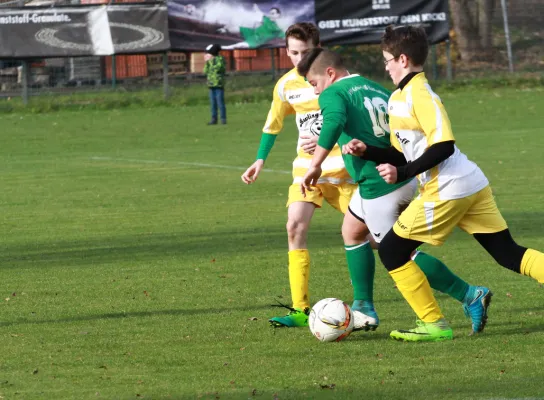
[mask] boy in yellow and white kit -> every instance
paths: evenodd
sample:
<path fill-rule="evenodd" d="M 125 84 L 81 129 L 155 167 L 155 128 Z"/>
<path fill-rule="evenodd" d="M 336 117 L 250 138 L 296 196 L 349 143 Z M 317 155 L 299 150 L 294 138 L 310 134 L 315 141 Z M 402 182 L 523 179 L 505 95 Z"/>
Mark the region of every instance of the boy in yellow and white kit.
<path fill-rule="evenodd" d="M 440 310 L 425 276 L 410 257 L 413 251 L 423 243 L 441 245 L 456 226 L 471 234 L 500 265 L 517 273 L 526 275 L 544 284 L 544 253 L 518 245 L 512 238 L 506 223 L 497 207 L 487 178 L 478 166 L 467 158 L 456 146 L 449 119 L 440 98 L 433 92 L 423 72 L 423 66 L 428 53 L 428 41 L 423 27 L 401 26 L 396 28 L 388 27 L 382 39 L 382 49 L 386 68 L 397 87 L 389 99 L 388 107 L 392 147 L 380 150 L 356 139 L 344 146 L 343 152 L 377 162 L 379 173 L 387 183 L 398 183 L 417 176 L 420 188 L 420 194 L 399 217 L 395 225 L 382 240 L 379 250 L 380 258 L 401 292 L 419 318 L 418 327 L 408 330 L 398 330 L 391 332 L 391 337 L 398 340 L 413 341 L 437 341 L 453 339 L 453 333 Z"/>

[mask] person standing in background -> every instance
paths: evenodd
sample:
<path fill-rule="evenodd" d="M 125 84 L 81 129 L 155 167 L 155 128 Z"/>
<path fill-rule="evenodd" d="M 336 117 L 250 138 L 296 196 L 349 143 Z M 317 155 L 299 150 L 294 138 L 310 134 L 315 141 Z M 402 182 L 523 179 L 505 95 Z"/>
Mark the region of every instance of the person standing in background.
<path fill-rule="evenodd" d="M 219 54 L 221 46 L 217 44 L 211 44 L 206 47 L 206 53 L 204 58 L 206 62 L 203 71 L 207 78 L 207 84 L 209 88 L 209 94 L 211 110 L 211 119 L 208 125 L 216 125 L 218 121 L 218 107 L 219 109 L 221 124 L 226 124 L 226 109 L 224 99 L 224 86 L 226 67 L 226 62 L 224 57 Z"/>

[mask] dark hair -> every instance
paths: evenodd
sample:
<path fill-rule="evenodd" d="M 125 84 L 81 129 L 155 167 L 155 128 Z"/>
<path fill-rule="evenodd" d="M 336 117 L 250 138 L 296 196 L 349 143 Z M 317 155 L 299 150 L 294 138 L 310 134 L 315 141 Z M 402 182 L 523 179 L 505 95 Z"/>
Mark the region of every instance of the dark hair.
<path fill-rule="evenodd" d="M 428 39 L 425 31 L 423 27 L 412 25 L 401 26 L 395 27 L 390 25 L 386 29 L 381 41 L 381 49 L 390 53 L 397 59 L 402 53 L 409 58 L 414 66 L 421 66 L 425 63 L 429 49 Z"/>
<path fill-rule="evenodd" d="M 279 13 L 277 14 L 281 14 L 281 10 L 277 7 L 272 7 L 271 6 L 270 11 L 275 10 Z"/>
<path fill-rule="evenodd" d="M 292 25 L 288 28 L 285 34 L 286 45 L 288 48 L 288 39 L 291 37 L 298 40 L 305 42 L 311 40 L 314 46 L 318 46 L 320 41 L 320 36 L 319 31 L 316 25 L 312 23 L 308 22 L 300 22 Z"/>
<path fill-rule="evenodd" d="M 339 54 L 322 48 L 316 47 L 309 51 L 300 61 L 297 66 L 297 70 L 298 74 L 305 77 L 311 69 L 318 69 L 320 73 L 329 67 L 332 67 L 336 69 L 345 69 L 343 61 Z"/>

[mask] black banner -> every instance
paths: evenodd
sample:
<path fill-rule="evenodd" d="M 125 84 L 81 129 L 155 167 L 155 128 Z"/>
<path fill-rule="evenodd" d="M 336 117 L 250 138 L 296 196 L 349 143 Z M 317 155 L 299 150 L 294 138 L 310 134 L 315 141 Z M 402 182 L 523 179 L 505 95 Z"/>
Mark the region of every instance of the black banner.
<path fill-rule="evenodd" d="M 431 43 L 436 43 L 446 40 L 449 36 L 449 13 L 447 0 L 256 0 L 168 0 L 169 28 L 171 45 L 174 49 L 203 51 L 206 46 L 213 43 L 221 44 L 224 49 L 235 49 L 285 46 L 284 31 L 295 22 L 315 22 L 320 29 L 322 42 L 327 45 L 348 44 L 366 44 L 379 43 L 386 25 L 419 24 L 425 27 Z"/>
<path fill-rule="evenodd" d="M 164 51 L 170 48 L 167 20 L 167 9 L 165 5 L 152 4 L 95 5 L 71 7 L 27 7 L 7 9 L 0 8 L 0 58 L 34 58 L 145 53 Z"/>
<path fill-rule="evenodd" d="M 320 29 L 322 42 L 329 45 L 352 44 L 372 44 L 379 43 L 386 26 L 391 25 L 403 25 L 414 24 L 424 26 L 428 35 L 430 43 L 439 43 L 449 38 L 449 12 L 447 0 L 368 0 L 364 1 L 344 0 L 315 0 L 315 13 L 316 23 Z"/>

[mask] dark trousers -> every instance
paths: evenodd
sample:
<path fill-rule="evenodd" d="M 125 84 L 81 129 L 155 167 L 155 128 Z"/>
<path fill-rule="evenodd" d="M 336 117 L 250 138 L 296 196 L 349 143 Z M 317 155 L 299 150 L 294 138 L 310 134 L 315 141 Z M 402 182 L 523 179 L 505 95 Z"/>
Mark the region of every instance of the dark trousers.
<path fill-rule="evenodd" d="M 226 122 L 226 111 L 224 99 L 224 89 L 221 87 L 209 87 L 209 94 L 211 109 L 211 118 L 212 122 L 217 122 L 218 112 L 219 107 L 220 117 L 222 122 Z"/>

